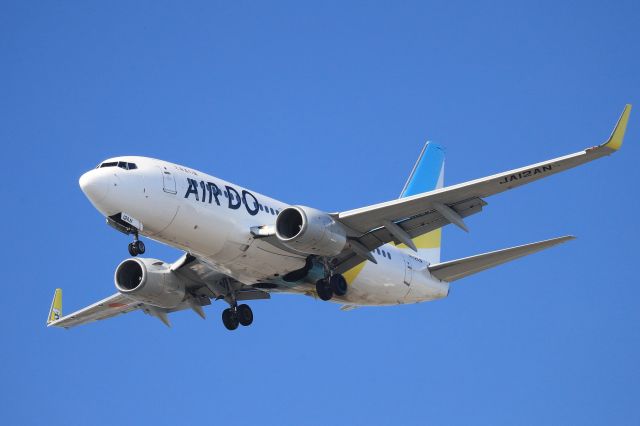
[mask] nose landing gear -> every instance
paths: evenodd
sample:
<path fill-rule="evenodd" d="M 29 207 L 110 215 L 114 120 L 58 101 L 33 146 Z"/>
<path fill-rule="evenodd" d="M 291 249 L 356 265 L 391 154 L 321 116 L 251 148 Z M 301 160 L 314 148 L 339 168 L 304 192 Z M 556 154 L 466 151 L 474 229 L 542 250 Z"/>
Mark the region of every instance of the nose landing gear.
<path fill-rule="evenodd" d="M 134 241 L 128 244 L 128 251 L 130 255 L 135 257 L 136 256 L 140 254 L 144 254 L 145 252 L 145 245 L 142 241 L 138 239 L 138 234 L 136 231 L 134 234 Z"/>
<path fill-rule="evenodd" d="M 133 234 L 134 238 L 133 242 L 129 243 L 128 247 L 128 251 L 131 256 L 136 256 L 145 252 L 145 246 L 143 242 L 139 240 L 139 230 L 142 230 L 142 223 L 138 220 L 123 212 L 107 217 L 106 221 L 108 225 L 120 232 L 124 233 L 125 235 L 129 235 Z"/>

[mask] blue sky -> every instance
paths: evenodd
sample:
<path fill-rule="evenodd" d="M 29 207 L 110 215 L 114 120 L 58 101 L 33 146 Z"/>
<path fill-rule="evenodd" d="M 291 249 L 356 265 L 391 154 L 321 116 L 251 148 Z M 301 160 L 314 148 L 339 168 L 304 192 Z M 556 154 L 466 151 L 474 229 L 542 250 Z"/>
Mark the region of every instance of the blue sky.
<path fill-rule="evenodd" d="M 3 148 L 3 277 L 0 366 L 0 417 L 3 424 L 163 424 L 217 422 L 229 424 L 640 424 L 640 291 L 637 274 L 640 111 L 633 112 L 623 149 L 617 155 L 489 199 L 484 212 L 469 219 L 470 234 L 448 227 L 444 230 L 444 260 L 566 234 L 576 234 L 578 240 L 455 283 L 449 298 L 432 303 L 341 312 L 336 305 L 291 295 L 254 303 L 255 324 L 230 334 L 220 323 L 221 301 L 207 308 L 207 322 L 190 312 L 175 313 L 171 330 L 141 312 L 68 331 L 45 328 L 44 323 L 54 289 L 62 286 L 66 313 L 113 293 L 113 269 L 126 255 L 127 238 L 108 227 L 79 190 L 77 177 L 108 156 L 131 154 L 159 157 L 196 168 L 286 201 L 337 212 L 395 198 L 427 137 L 447 147 L 446 184 L 456 183 L 573 152 L 604 141 L 626 102 L 640 105 L 639 2 L 397 2 L 53 2 L 7 1 L 0 3 L 0 142 Z M 148 241 L 147 255 L 171 261 L 181 254 L 173 249 Z"/>

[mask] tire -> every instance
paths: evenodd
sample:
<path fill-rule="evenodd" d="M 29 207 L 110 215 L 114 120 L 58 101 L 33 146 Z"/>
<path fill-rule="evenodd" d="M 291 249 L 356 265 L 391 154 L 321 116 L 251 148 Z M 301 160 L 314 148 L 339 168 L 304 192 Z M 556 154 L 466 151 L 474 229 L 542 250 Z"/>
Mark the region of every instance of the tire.
<path fill-rule="evenodd" d="M 330 300 L 333 296 L 333 291 L 329 283 L 325 279 L 321 279 L 316 282 L 316 291 L 318 295 L 318 296 L 321 300 L 326 301 Z"/>
<path fill-rule="evenodd" d="M 129 243 L 128 246 L 128 251 L 130 255 L 135 257 L 136 255 L 137 257 L 138 253 L 134 245 L 134 243 Z"/>
<path fill-rule="evenodd" d="M 347 292 L 347 283 L 343 275 L 339 274 L 336 274 L 331 276 L 330 280 L 331 288 L 334 294 L 338 296 L 344 296 Z"/>
<path fill-rule="evenodd" d="M 237 316 L 239 323 L 243 326 L 248 326 L 252 324 L 254 318 L 253 313 L 250 307 L 246 304 L 242 304 L 237 307 Z"/>
<path fill-rule="evenodd" d="M 227 329 L 231 331 L 237 329 L 239 324 L 238 316 L 235 314 L 237 313 L 230 308 L 226 308 L 222 313 L 222 320 L 224 325 Z"/>
<path fill-rule="evenodd" d="M 136 241 L 133 244 L 138 254 L 144 254 L 145 252 L 145 244 L 140 240 Z"/>

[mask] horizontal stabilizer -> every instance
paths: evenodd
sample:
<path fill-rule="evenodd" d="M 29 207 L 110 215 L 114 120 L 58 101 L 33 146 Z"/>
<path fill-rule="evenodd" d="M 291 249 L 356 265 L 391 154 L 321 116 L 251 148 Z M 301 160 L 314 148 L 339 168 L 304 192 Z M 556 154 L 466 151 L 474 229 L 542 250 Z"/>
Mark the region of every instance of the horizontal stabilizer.
<path fill-rule="evenodd" d="M 574 239 L 576 237 L 570 236 L 564 236 L 556 238 L 500 250 L 464 258 L 431 265 L 428 268 L 431 274 L 442 281 L 451 282 L 490 268 L 510 261 L 554 246 L 561 243 Z"/>

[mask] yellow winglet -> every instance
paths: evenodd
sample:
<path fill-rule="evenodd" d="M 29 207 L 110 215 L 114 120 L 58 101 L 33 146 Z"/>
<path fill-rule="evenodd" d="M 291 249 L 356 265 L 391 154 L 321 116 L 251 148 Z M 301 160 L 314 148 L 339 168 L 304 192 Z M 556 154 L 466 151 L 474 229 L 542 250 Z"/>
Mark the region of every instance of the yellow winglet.
<path fill-rule="evenodd" d="M 58 287 L 55 291 L 54 296 L 49 313 L 47 321 L 47 325 L 61 318 L 62 316 L 62 289 Z"/>
<path fill-rule="evenodd" d="M 628 121 L 632 106 L 631 104 L 627 104 L 624 109 L 621 115 L 608 140 L 602 146 L 610 149 L 615 151 L 619 149 L 622 145 Z"/>

